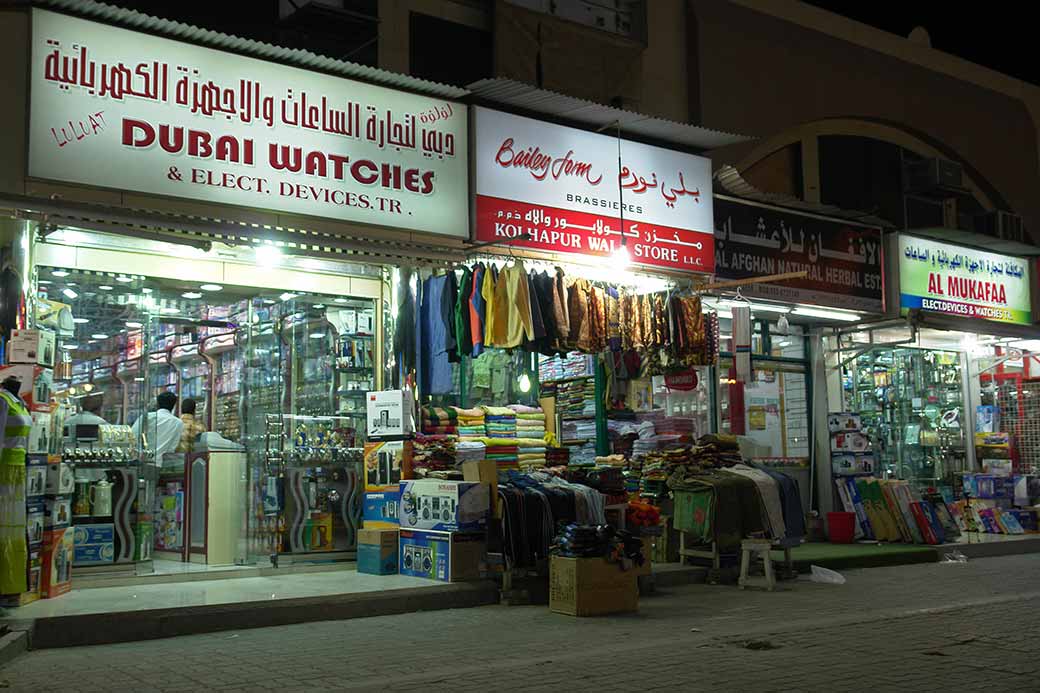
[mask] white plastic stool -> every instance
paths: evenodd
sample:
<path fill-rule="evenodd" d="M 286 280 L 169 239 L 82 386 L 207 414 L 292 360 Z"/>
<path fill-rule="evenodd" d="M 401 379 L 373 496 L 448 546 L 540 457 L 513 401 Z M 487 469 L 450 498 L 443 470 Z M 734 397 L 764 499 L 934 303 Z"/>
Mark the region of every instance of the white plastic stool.
<path fill-rule="evenodd" d="M 741 590 L 748 586 L 763 586 L 769 591 L 774 591 L 776 580 L 770 555 L 772 545 L 769 540 L 761 539 L 747 539 L 742 541 L 741 569 L 738 583 Z M 763 560 L 764 577 L 755 577 L 749 576 L 750 564 L 754 553 Z"/>

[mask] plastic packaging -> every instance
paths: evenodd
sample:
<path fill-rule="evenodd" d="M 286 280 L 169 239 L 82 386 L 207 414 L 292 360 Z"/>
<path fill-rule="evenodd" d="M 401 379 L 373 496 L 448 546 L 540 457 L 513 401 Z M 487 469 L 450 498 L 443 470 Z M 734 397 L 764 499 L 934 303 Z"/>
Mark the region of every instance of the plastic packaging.
<path fill-rule="evenodd" d="M 954 563 L 968 563 L 968 556 L 957 550 L 952 551 L 952 552 L 944 554 L 944 560 L 941 562 L 945 564 Z"/>
<path fill-rule="evenodd" d="M 841 585 L 846 583 L 845 577 L 838 572 L 815 565 L 811 565 L 811 581 L 818 583 L 824 584 Z"/>

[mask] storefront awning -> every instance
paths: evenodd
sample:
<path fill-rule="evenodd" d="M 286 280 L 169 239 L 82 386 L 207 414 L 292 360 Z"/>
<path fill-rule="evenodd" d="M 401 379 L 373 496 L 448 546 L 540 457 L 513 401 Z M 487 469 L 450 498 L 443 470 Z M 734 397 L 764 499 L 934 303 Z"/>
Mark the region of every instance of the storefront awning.
<path fill-rule="evenodd" d="M 605 105 L 543 89 L 511 79 L 486 79 L 467 85 L 473 96 L 489 104 L 500 104 L 536 114 L 546 115 L 584 125 L 599 128 L 620 122 L 624 134 L 701 150 L 707 150 L 748 141 L 750 137 L 710 129 L 655 117 Z"/>
<path fill-rule="evenodd" d="M 1000 254 L 1030 257 L 1031 256 L 1040 256 L 1040 247 L 1020 242 L 1002 239 L 992 236 L 956 229 L 939 227 L 935 228 L 920 228 L 908 229 L 908 233 L 943 241 L 952 244 L 973 247 Z"/>

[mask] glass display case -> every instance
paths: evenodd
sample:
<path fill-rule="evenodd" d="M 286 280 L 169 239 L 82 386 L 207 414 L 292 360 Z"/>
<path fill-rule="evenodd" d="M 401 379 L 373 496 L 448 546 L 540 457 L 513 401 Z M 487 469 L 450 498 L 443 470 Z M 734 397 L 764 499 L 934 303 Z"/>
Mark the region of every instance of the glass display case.
<path fill-rule="evenodd" d="M 860 414 L 864 431 L 870 436 L 880 471 L 886 475 L 911 481 L 922 487 L 933 485 L 952 473 L 967 469 L 966 425 L 964 402 L 963 357 L 959 352 L 913 348 L 887 348 L 867 351 L 850 362 L 842 376 L 848 410 Z"/>

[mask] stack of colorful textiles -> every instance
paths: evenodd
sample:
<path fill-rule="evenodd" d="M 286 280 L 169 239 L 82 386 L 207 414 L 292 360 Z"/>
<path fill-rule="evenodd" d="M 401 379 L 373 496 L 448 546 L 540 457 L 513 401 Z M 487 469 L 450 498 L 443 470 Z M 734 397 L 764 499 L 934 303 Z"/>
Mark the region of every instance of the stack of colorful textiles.
<path fill-rule="evenodd" d="M 461 439 L 481 438 L 486 434 L 484 412 L 480 407 L 469 409 L 464 409 L 457 407 L 452 407 L 452 411 L 456 414 L 457 420 L 457 433 Z"/>
<path fill-rule="evenodd" d="M 556 393 L 557 405 L 557 411 L 564 419 L 580 417 L 595 414 L 595 387 L 593 379 L 588 378 L 562 382 L 558 384 Z M 586 414 L 586 402 L 587 398 L 592 407 L 591 414 Z"/>
<path fill-rule="evenodd" d="M 455 446 L 455 454 L 456 464 L 460 466 L 463 462 L 470 461 L 479 461 L 485 459 L 487 447 L 483 442 L 476 440 L 459 440 Z"/>
<path fill-rule="evenodd" d="M 595 466 L 596 450 L 595 441 L 591 441 L 583 445 L 577 446 L 571 446 L 569 467 L 581 466 Z"/>
<path fill-rule="evenodd" d="M 417 469 L 436 470 L 445 470 L 454 466 L 456 462 L 456 435 L 434 435 L 416 434 L 413 443 L 413 467 Z"/>
<path fill-rule="evenodd" d="M 543 356 L 539 360 L 539 375 L 540 381 L 558 380 L 573 377 L 591 375 L 595 370 L 595 357 L 576 352 L 572 352 L 563 357 L 556 356 L 550 357 Z"/>
<path fill-rule="evenodd" d="M 595 440 L 596 436 L 596 423 L 594 419 L 580 419 L 578 420 L 564 420 L 562 426 L 561 435 L 562 441 Z"/>
<path fill-rule="evenodd" d="M 426 406 L 421 408 L 422 418 L 422 433 L 429 435 L 440 435 L 453 434 L 457 433 L 457 415 L 454 410 L 431 406 Z"/>
<path fill-rule="evenodd" d="M 526 405 L 515 404 L 508 407 L 516 412 L 516 424 L 518 437 L 531 438 L 544 438 L 546 430 L 545 427 L 545 415 L 541 408 L 525 406 Z"/>
<path fill-rule="evenodd" d="M 569 463 L 570 457 L 570 449 L 566 447 L 553 448 L 549 447 L 546 451 L 546 465 L 550 467 L 562 466 L 566 467 Z"/>
<path fill-rule="evenodd" d="M 491 460 L 495 461 L 496 465 L 499 469 L 518 469 L 518 450 L 517 439 L 513 438 L 486 437 L 479 440 L 486 445 L 485 459 Z"/>
<path fill-rule="evenodd" d="M 517 437 L 517 423 L 516 414 L 513 410 L 506 407 L 500 407 L 482 406 L 485 416 L 485 427 L 487 436 L 493 438 L 513 438 Z"/>

